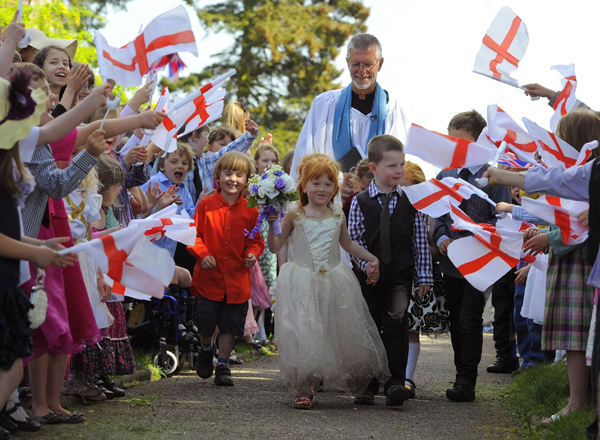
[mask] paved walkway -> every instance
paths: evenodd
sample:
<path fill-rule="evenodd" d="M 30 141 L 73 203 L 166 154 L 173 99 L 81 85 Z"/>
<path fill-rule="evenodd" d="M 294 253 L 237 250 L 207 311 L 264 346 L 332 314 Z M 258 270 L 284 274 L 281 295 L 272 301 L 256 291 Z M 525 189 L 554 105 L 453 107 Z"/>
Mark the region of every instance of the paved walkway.
<path fill-rule="evenodd" d="M 449 337 L 444 336 L 434 339 L 422 338 L 422 348 L 415 380 L 417 384 L 417 398 L 396 409 L 387 408 L 383 397 L 377 397 L 375 407 L 356 407 L 349 396 L 333 391 L 318 393 L 313 410 L 301 411 L 290 407 L 292 396 L 279 379 L 277 356 L 264 356 L 248 364 L 234 367 L 233 376 L 236 385 L 231 388 L 214 387 L 212 380 L 201 380 L 191 371 L 157 382 L 145 383 L 130 389 L 126 398 L 100 404 L 82 406 L 75 409 L 85 412 L 88 420 L 84 425 L 46 427 L 36 435 L 19 435 L 20 438 L 52 439 L 56 438 L 115 439 L 284 439 L 453 439 L 496 439 L 517 438 L 514 420 L 500 402 L 512 378 L 508 375 L 492 375 L 485 372 L 485 367 L 495 360 L 491 335 L 485 335 L 484 352 L 476 401 L 471 403 L 454 403 L 445 399 L 445 390 L 453 379 L 452 352 Z"/>

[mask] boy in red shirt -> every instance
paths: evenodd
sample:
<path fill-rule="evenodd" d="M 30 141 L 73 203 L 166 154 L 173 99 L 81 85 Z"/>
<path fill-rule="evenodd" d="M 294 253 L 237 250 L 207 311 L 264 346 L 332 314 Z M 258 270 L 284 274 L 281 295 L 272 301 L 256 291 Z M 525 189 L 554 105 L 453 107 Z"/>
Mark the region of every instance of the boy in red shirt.
<path fill-rule="evenodd" d="M 234 345 L 235 337 L 243 337 L 248 305 L 251 295 L 251 281 L 250 270 L 264 250 L 264 241 L 258 233 L 253 240 L 244 235 L 244 230 L 252 230 L 257 223 L 258 213 L 257 208 L 248 208 L 247 201 L 241 196 L 255 167 L 248 157 L 242 153 L 233 151 L 225 154 L 217 162 L 214 172 L 214 179 L 219 187 L 214 195 L 202 199 L 197 205 L 194 218 L 197 230 L 196 244 L 187 248 L 198 262 L 195 267 L 192 282 L 192 292 L 197 298 L 197 308 L 195 319 L 201 338 L 201 350 L 197 366 L 197 374 L 202 378 L 211 378 L 213 371 L 213 351 L 212 338 L 217 324 L 219 328 L 219 356 L 215 374 L 215 386 L 233 386 L 230 369 L 228 365 L 229 357 Z"/>

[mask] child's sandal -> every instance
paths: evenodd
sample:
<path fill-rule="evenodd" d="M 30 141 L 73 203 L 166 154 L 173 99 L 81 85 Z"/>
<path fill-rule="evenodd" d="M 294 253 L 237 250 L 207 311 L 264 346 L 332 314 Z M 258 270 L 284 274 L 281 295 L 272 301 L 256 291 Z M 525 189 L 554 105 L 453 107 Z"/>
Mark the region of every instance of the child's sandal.
<path fill-rule="evenodd" d="M 293 400 L 292 406 L 296 409 L 301 409 L 308 410 L 312 408 L 312 401 L 310 398 L 304 397 L 298 397 Z"/>
<path fill-rule="evenodd" d="M 405 387 L 409 393 L 409 397 L 412 399 L 416 398 L 415 397 L 415 391 L 416 387 L 415 382 L 410 379 L 406 379 L 406 382 Z"/>

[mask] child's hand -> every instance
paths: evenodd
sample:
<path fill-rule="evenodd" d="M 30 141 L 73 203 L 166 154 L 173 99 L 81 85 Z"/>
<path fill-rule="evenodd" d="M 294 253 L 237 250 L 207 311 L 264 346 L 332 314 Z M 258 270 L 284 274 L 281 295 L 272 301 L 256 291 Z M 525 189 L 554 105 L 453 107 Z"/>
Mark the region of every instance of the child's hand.
<path fill-rule="evenodd" d="M 97 158 L 109 149 L 109 146 L 106 141 L 104 137 L 105 131 L 101 129 L 97 129 L 90 135 L 87 141 L 86 146 L 86 151 L 93 156 Z"/>
<path fill-rule="evenodd" d="M 254 254 L 250 253 L 246 258 L 246 263 L 245 261 L 246 268 L 250 269 L 253 267 L 257 260 L 257 258 Z"/>
<path fill-rule="evenodd" d="M 522 86 L 525 91 L 525 95 L 533 98 L 544 97 L 549 100 L 553 98 L 556 92 L 540 85 L 536 83 L 531 83 L 533 84 L 529 84 Z"/>
<path fill-rule="evenodd" d="M 156 211 L 160 211 L 173 203 L 180 205 L 183 203 L 180 198 L 180 194 L 175 194 L 179 188 L 175 185 L 171 185 L 167 190 L 158 195 L 158 200 L 157 207 Z M 155 186 L 158 187 L 158 182 Z"/>
<path fill-rule="evenodd" d="M 524 240 L 525 242 L 534 237 L 542 233 L 541 232 L 537 227 L 531 227 L 526 230 L 524 234 Z"/>
<path fill-rule="evenodd" d="M 424 296 L 428 295 L 431 289 L 431 286 L 427 285 L 420 285 L 419 290 L 419 294 L 420 296 Z"/>
<path fill-rule="evenodd" d="M 207 271 L 216 269 L 217 267 L 215 258 L 213 256 L 209 255 L 210 256 L 207 256 L 202 260 L 201 265 L 202 269 L 207 270 Z"/>
<path fill-rule="evenodd" d="M 380 276 L 379 269 L 379 264 L 378 260 L 375 260 L 375 261 L 367 263 L 366 269 L 367 279 L 367 284 L 376 284 Z"/>
<path fill-rule="evenodd" d="M 530 252 L 534 256 L 546 250 L 549 246 L 549 242 L 546 234 L 540 234 L 528 240 L 525 244 L 523 250 L 525 252 Z"/>
<path fill-rule="evenodd" d="M 266 219 L 270 226 L 271 225 L 280 217 L 280 214 L 278 213 L 271 213 L 267 215 Z"/>
<path fill-rule="evenodd" d="M 75 96 L 77 96 L 85 84 L 90 78 L 87 64 L 82 64 L 76 69 L 72 69 L 69 73 L 67 77 L 67 87 L 74 92 Z"/>
<path fill-rule="evenodd" d="M 261 138 L 259 146 L 260 145 L 272 145 L 273 143 L 273 137 L 272 133 L 268 133 L 266 138 L 262 137 Z"/>
<path fill-rule="evenodd" d="M 134 95 L 131 99 L 127 104 L 130 108 L 136 112 L 138 111 L 140 106 L 147 102 L 149 102 L 153 88 L 154 81 L 150 81 L 150 82 L 142 86 L 136 91 Z"/>
<path fill-rule="evenodd" d="M 497 183 L 494 179 L 494 177 L 498 175 L 498 171 L 500 171 L 495 167 L 491 167 L 491 166 L 483 173 L 482 178 L 488 178 L 488 186 L 493 186 L 497 185 Z"/>
<path fill-rule="evenodd" d="M 157 128 L 161 123 L 162 119 L 167 116 L 162 112 L 150 111 L 142 112 L 135 117 L 139 118 L 140 124 L 140 128 L 153 130 Z"/>
<path fill-rule="evenodd" d="M 107 84 L 99 85 L 94 87 L 91 92 L 89 96 L 84 99 L 94 100 L 96 107 L 100 107 L 104 105 L 106 101 L 106 97 L 108 97 L 111 93 L 111 87 Z"/>
<path fill-rule="evenodd" d="M 500 202 L 496 205 L 496 209 L 497 213 L 508 213 L 512 212 L 514 206 L 515 205 L 504 202 Z"/>
<path fill-rule="evenodd" d="M 209 188 L 204 188 L 202 192 L 200 194 L 198 198 L 198 201 L 200 201 L 206 197 L 213 195 L 214 195 L 215 191 L 216 191 L 215 189 L 209 190 Z"/>
<path fill-rule="evenodd" d="M 447 251 L 448 247 L 452 242 L 453 240 L 449 238 L 445 240 L 440 244 L 439 249 L 440 253 L 444 256 L 447 256 Z"/>
<path fill-rule="evenodd" d="M 2 35 L 2 43 L 14 45 L 15 50 L 17 45 L 25 36 L 26 34 L 25 28 L 23 23 L 17 23 L 18 17 L 18 10 L 17 10 L 10 25 L 5 29 Z"/>
<path fill-rule="evenodd" d="M 100 294 L 100 300 L 103 304 L 104 303 L 110 298 L 111 292 L 111 287 L 105 280 L 103 276 L 99 276 L 97 286 L 98 286 L 98 290 Z"/>
<path fill-rule="evenodd" d="M 515 284 L 519 285 L 525 283 L 527 279 L 529 271 L 530 271 L 531 265 L 527 265 L 527 266 L 520 269 L 515 272 L 516 276 L 515 280 Z"/>
<path fill-rule="evenodd" d="M 589 209 L 580 213 L 577 217 L 577 219 L 582 226 L 587 227 L 589 226 Z"/>
<path fill-rule="evenodd" d="M 129 169 L 130 169 L 132 165 L 138 162 L 137 157 L 138 154 L 142 148 L 145 150 L 145 147 L 137 146 L 131 148 L 123 158 L 123 160 L 128 170 Z"/>
<path fill-rule="evenodd" d="M 253 121 L 249 119 L 245 121 L 245 125 L 246 131 L 250 132 L 253 137 L 257 136 L 259 132 L 259 128 L 257 124 Z"/>
<path fill-rule="evenodd" d="M 98 233 L 98 237 L 100 237 L 111 234 L 122 229 L 121 227 L 114 227 L 103 231 L 101 231 Z"/>

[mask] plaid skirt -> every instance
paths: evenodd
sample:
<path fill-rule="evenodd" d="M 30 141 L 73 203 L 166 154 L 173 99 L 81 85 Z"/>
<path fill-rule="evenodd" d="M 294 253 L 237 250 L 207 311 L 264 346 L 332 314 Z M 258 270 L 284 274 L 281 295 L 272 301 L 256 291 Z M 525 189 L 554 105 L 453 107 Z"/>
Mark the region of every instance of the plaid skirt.
<path fill-rule="evenodd" d="M 542 350 L 559 350 L 586 351 L 594 302 L 594 288 L 587 283 L 592 267 L 587 264 L 587 246 L 583 245 L 561 258 L 557 258 L 552 252 L 550 255 L 546 280 L 546 296 L 542 334 Z"/>

